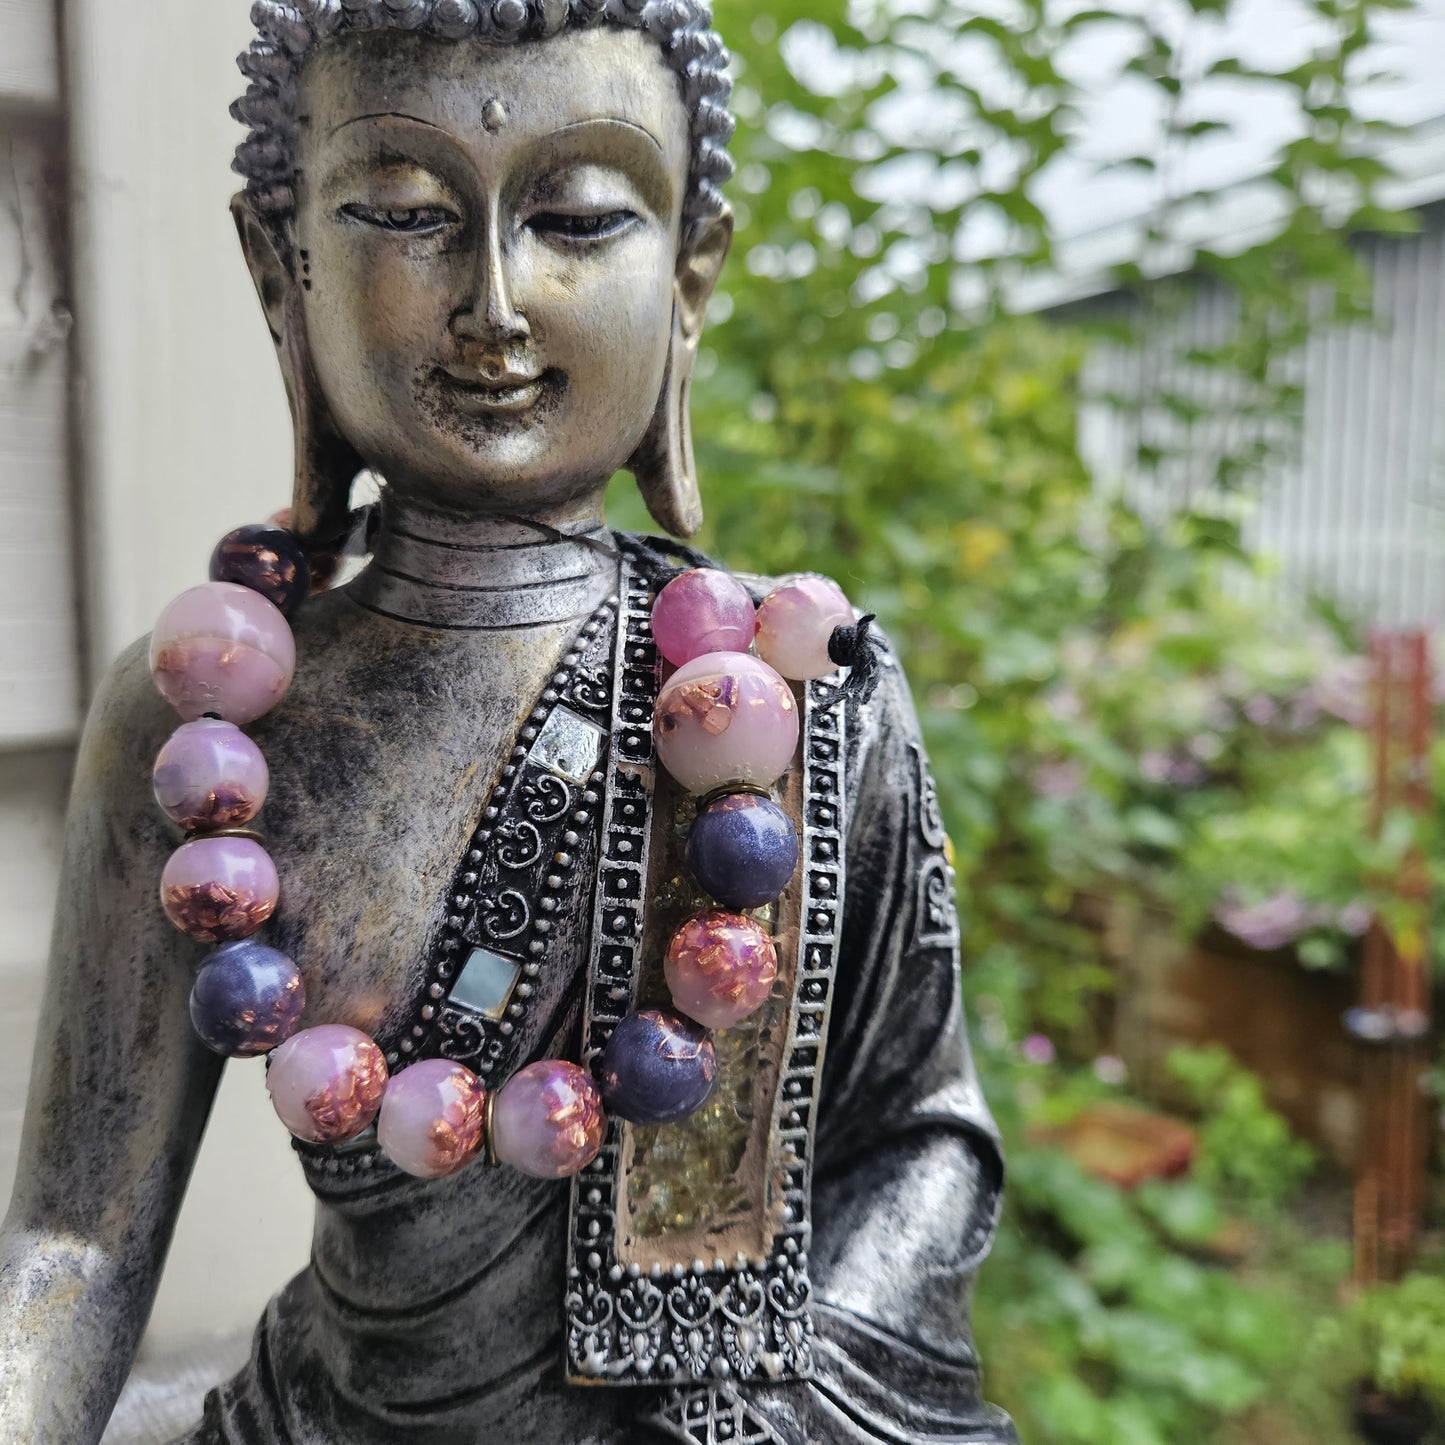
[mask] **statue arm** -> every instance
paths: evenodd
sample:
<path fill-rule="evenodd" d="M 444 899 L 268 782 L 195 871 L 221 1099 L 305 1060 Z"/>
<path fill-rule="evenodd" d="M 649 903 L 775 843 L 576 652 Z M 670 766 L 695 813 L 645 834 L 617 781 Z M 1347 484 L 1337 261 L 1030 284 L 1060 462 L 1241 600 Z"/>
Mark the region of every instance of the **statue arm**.
<path fill-rule="evenodd" d="M 977 1083 L 964 1024 L 952 867 L 907 682 L 886 646 L 878 690 L 871 703 L 850 711 L 848 777 L 850 809 L 844 927 L 820 1107 L 810 1259 L 815 1288 L 817 1374 L 811 1391 L 818 1432 L 833 1440 L 875 1439 L 862 1422 L 888 1422 L 887 1439 L 964 1438 L 1003 1442 L 1015 1439 L 1006 1417 L 983 1402 L 969 1309 L 973 1276 L 991 1244 L 1001 1199 L 1004 1167 L 997 1133 Z"/>
<path fill-rule="evenodd" d="M 192 1035 L 186 1007 L 196 949 L 166 921 L 157 903 L 158 874 L 175 842 L 150 793 L 150 762 L 175 721 L 150 684 L 143 643 L 123 656 L 100 690 L 82 740 L 66 829 L 62 877 L 14 1193 L 0 1235 L 0 1440 L 98 1441 L 126 1376 L 150 1310 L 176 1219 L 223 1064 Z"/>

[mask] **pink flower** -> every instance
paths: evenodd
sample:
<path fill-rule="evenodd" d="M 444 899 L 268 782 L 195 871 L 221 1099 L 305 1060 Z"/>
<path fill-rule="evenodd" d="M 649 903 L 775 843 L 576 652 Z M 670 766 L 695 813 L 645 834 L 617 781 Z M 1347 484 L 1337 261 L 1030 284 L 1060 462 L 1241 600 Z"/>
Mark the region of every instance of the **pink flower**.
<path fill-rule="evenodd" d="M 1021 1044 L 1021 1052 L 1026 1061 L 1034 1064 L 1045 1065 L 1053 1062 L 1056 1056 L 1056 1051 L 1050 1039 L 1042 1034 L 1035 1033 L 1027 1036 Z"/>
<path fill-rule="evenodd" d="M 1102 1055 L 1095 1059 L 1093 1068 L 1097 1078 L 1106 1085 L 1118 1087 L 1123 1084 L 1127 1076 L 1127 1067 L 1122 1059 L 1111 1055 Z"/>

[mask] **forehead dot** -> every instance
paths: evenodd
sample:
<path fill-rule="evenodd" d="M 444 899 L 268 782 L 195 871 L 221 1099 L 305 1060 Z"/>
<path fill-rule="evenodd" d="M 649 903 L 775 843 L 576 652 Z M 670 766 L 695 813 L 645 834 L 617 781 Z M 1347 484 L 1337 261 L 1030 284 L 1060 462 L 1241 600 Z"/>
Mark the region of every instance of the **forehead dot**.
<path fill-rule="evenodd" d="M 504 106 L 498 98 L 491 98 L 485 102 L 481 112 L 481 120 L 484 127 L 489 133 L 497 134 L 507 122 L 507 114 Z"/>

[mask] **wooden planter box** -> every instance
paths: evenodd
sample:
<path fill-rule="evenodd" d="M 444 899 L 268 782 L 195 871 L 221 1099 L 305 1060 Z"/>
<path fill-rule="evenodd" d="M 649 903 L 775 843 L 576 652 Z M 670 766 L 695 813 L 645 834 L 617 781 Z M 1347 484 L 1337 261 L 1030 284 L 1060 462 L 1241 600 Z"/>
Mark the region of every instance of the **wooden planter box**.
<path fill-rule="evenodd" d="M 1364 1112 L 1360 1047 L 1344 1032 L 1342 1016 L 1358 999 L 1358 967 L 1328 973 L 1304 968 L 1290 949 L 1256 952 L 1220 928 L 1210 927 L 1193 944 L 1180 942 L 1169 916 L 1116 903 L 1107 906 L 1103 939 L 1119 979 L 1112 1006 L 1114 1049 L 1127 1065 L 1135 1092 L 1165 1104 L 1178 1100 L 1178 1090 L 1167 1075 L 1166 1058 L 1177 1045 L 1222 1045 L 1242 1064 L 1261 1077 L 1270 1102 L 1302 1136 L 1347 1170 L 1357 1163 Z"/>

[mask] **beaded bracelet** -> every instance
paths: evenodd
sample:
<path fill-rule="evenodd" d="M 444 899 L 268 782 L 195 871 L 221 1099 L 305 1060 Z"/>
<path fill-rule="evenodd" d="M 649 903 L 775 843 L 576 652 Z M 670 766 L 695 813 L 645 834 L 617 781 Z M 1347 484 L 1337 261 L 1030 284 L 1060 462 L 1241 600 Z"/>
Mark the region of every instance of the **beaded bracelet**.
<path fill-rule="evenodd" d="M 748 912 L 777 900 L 798 867 L 797 831 L 769 792 L 792 762 L 799 735 L 797 704 L 787 679 L 806 681 L 835 671 L 835 632 L 854 626 L 853 608 L 833 582 L 809 575 L 780 584 L 757 608 L 739 582 L 716 569 L 694 568 L 673 579 L 657 595 L 651 623 L 660 653 L 675 669 L 659 693 L 654 723 L 658 760 L 699 803 L 684 850 L 687 869 L 715 904 L 681 923 L 668 943 L 663 970 L 675 1010 L 636 1010 L 614 1029 L 593 1075 L 579 1064 L 548 1058 L 522 1067 L 498 1089 L 488 1089 L 463 1065 L 444 1059 L 421 1060 L 391 1073 L 375 1040 L 344 1023 L 299 1028 L 306 995 L 299 970 L 289 956 L 252 938 L 278 906 L 278 871 L 250 826 L 264 805 L 270 778 L 262 752 L 240 729 L 282 701 L 294 672 L 295 646 L 287 618 L 312 590 L 305 555 L 296 538 L 273 520 L 227 534 L 211 557 L 210 582 L 183 593 L 163 611 L 151 640 L 150 663 L 155 684 L 184 720 L 159 753 L 154 772 L 156 801 L 188 835 L 163 870 L 160 893 L 165 914 L 188 938 L 220 945 L 202 962 L 189 997 L 192 1025 L 207 1047 L 227 1057 L 268 1056 L 267 1085 L 278 1116 L 296 1138 L 315 1144 L 340 1144 L 376 1124 L 379 1148 L 404 1172 L 427 1179 L 451 1175 L 481 1155 L 539 1178 L 564 1178 L 585 1168 L 601 1148 L 608 1114 L 638 1124 L 674 1123 L 701 1108 L 714 1088 L 718 1058 L 710 1032 L 739 1024 L 764 1004 L 777 976 L 773 939 Z"/>

